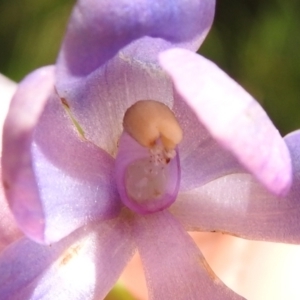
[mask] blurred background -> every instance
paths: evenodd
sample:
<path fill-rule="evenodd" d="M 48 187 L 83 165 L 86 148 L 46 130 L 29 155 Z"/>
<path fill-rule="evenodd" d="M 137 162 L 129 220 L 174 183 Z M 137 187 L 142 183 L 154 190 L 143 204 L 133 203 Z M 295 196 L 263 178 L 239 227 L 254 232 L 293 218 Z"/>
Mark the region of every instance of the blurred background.
<path fill-rule="evenodd" d="M 300 24 L 300 1 L 296 0 L 221 0 L 217 1 L 217 7 L 214 25 L 208 37 L 198 52 L 214 61 L 253 95 L 264 107 L 283 135 L 300 127 L 300 51 L 300 36 L 299 32 Z M 17 82 L 32 70 L 40 66 L 54 63 L 70 12 L 75 0 L 0 0 L 0 71 Z"/>

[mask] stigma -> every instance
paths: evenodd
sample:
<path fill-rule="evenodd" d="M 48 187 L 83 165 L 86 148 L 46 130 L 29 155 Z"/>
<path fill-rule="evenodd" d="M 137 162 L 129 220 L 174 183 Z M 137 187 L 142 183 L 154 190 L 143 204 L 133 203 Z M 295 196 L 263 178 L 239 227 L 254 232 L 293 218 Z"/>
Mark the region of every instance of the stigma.
<path fill-rule="evenodd" d="M 122 202 L 132 210 L 138 213 L 143 214 L 151 213 L 165 209 L 173 203 L 176 199 L 179 188 L 180 180 L 180 164 L 177 145 L 181 142 L 183 134 L 180 126 L 173 112 L 163 103 L 152 100 L 142 100 L 137 102 L 133 105 L 125 112 L 123 122 L 123 132 L 119 141 L 119 147 L 116 159 L 116 164 L 115 171 L 117 186 Z"/>

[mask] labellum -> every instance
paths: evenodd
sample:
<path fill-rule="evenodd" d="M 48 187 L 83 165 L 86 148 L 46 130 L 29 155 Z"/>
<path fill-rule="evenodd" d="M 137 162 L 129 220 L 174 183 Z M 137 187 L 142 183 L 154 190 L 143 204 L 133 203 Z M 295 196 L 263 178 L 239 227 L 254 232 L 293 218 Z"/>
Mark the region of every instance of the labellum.
<path fill-rule="evenodd" d="M 133 211 L 142 214 L 147 214 L 162 210 L 170 206 L 176 199 L 178 193 L 180 182 L 180 162 L 177 146 L 182 139 L 182 131 L 172 111 L 163 103 L 152 100 L 142 100 L 129 107 L 124 116 L 123 123 L 123 132 L 120 138 L 115 170 L 117 186 L 122 202 Z"/>

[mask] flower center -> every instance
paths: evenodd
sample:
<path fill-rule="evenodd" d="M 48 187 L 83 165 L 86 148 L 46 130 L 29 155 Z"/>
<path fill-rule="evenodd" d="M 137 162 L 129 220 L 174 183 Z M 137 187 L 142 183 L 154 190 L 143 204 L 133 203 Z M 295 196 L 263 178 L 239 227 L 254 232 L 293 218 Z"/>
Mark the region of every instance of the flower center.
<path fill-rule="evenodd" d="M 126 111 L 123 122 L 124 130 L 119 142 L 119 148 L 116 160 L 116 180 L 118 189 L 121 199 L 125 205 L 134 211 L 143 214 L 150 213 L 164 209 L 171 205 L 176 199 L 179 187 L 180 179 L 180 169 L 178 151 L 176 147 L 182 138 L 182 131 L 172 111 L 165 105 L 159 102 L 151 100 L 143 100 L 137 102 Z"/>
<path fill-rule="evenodd" d="M 171 158 L 165 155 L 165 152 L 163 148 L 158 146 L 150 150 L 149 157 L 140 159 L 134 162 L 128 166 L 125 177 L 125 186 L 129 197 L 138 202 L 143 203 L 152 199 L 159 198 L 164 195 L 168 181 L 169 176 L 168 171 L 168 164 Z"/>

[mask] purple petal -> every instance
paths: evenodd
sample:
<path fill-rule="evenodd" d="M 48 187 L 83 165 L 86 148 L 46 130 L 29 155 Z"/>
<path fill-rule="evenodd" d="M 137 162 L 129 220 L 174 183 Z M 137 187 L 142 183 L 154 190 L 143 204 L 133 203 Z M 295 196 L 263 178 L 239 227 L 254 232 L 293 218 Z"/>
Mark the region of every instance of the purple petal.
<path fill-rule="evenodd" d="M 286 197 L 276 197 L 268 191 L 249 174 L 237 174 L 223 177 L 208 184 L 202 187 L 179 195 L 177 200 L 170 208 L 173 214 L 180 219 L 184 226 L 187 230 L 208 231 L 219 231 L 228 233 L 253 240 L 259 240 L 290 243 L 300 243 L 300 224 L 299 220 L 300 212 L 300 162 L 299 158 L 300 140 L 300 130 L 295 133 L 288 135 L 285 139 L 291 154 L 294 172 L 293 177 L 293 184 L 289 193 Z"/>
<path fill-rule="evenodd" d="M 95 70 L 106 61 L 111 58 L 123 47 L 133 41 L 144 36 L 148 36 L 156 38 L 162 38 L 173 43 L 180 43 L 190 41 L 194 39 L 203 40 L 211 25 L 214 14 L 215 1 L 211 0 L 165 1 L 163 5 L 158 0 L 138 0 L 134 1 L 128 0 L 108 0 L 99 2 L 95 0 L 79 0 L 73 12 L 59 58 L 59 64 L 63 72 L 67 71 L 76 76 L 80 76 L 85 75 Z"/>
<path fill-rule="evenodd" d="M 121 219 L 100 223 L 93 227 L 82 228 L 66 238 L 59 242 L 48 246 L 37 244 L 25 238 L 15 243 L 6 249 L 0 257 L 0 293 L 2 299 L 95 299 L 103 299 L 117 280 L 126 264 L 132 256 L 134 251 L 134 247 L 130 237 L 130 231 L 128 226 L 124 226 L 125 222 Z"/>
<path fill-rule="evenodd" d="M 135 225 L 135 237 L 138 248 L 145 270 L 149 294 L 150 299 L 223 299 L 243 299 L 225 286 L 213 272 L 205 260 L 203 256 L 193 241 L 176 220 L 166 211 L 157 213 L 145 216 L 137 216 Z"/>
<path fill-rule="evenodd" d="M 209 131 L 216 140 L 226 149 L 230 150 L 247 169 L 251 172 L 271 191 L 277 194 L 283 194 L 287 192 L 290 186 L 291 180 L 291 165 L 288 151 L 280 135 L 262 108 L 252 97 L 215 65 L 211 62 L 200 56 L 187 50 L 179 49 L 174 49 L 166 52 L 161 55 L 161 63 L 164 68 L 172 78 L 176 89 L 186 102 L 192 108 L 199 119 Z"/>
<path fill-rule="evenodd" d="M 91 143 L 82 139 L 76 131 L 69 118 L 65 113 L 58 97 L 52 97 L 49 101 L 38 125 L 35 132 L 34 141 L 32 148 L 32 152 L 34 159 L 34 168 L 39 188 L 40 195 L 43 206 L 46 221 L 45 228 L 45 241 L 56 241 L 68 234 L 75 229 L 91 221 L 97 221 L 115 216 L 119 211 L 121 207 L 121 203 L 114 182 L 114 160 L 105 152 Z"/>
<path fill-rule="evenodd" d="M 0 135 L 0 252 L 8 245 L 15 240 L 19 238 L 22 234 L 18 228 L 14 219 L 9 209 L 7 201 L 4 192 L 4 188 L 2 184 L 2 164 L 1 160 L 2 144 L 2 130 L 4 122 L 9 106 L 12 97 L 16 89 L 17 85 L 4 76 L 0 74 L 0 108 L 1 106 L 0 115 L 0 126 L 1 130 Z"/>
<path fill-rule="evenodd" d="M 179 145 L 179 150 L 181 165 L 181 178 L 180 191 L 183 192 L 201 186 L 206 183 L 222 176 L 235 173 L 245 172 L 244 168 L 240 165 L 235 157 L 228 151 L 221 147 L 200 122 L 195 114 L 181 98 L 175 92 L 175 98 L 173 110 L 179 123 L 183 131 L 183 139 Z"/>
<path fill-rule="evenodd" d="M 26 80 L 22 83 L 14 99 L 6 124 L 4 135 L 4 179 L 8 187 L 7 194 L 13 212 L 22 230 L 33 239 L 40 242 L 51 242 L 56 241 L 65 236 L 74 230 L 90 221 L 107 218 L 117 213 L 120 205 L 116 190 L 112 184 L 113 168 L 113 159 L 102 150 L 86 141 L 82 140 L 72 124 L 70 118 L 66 115 L 59 98 L 53 95 L 49 98 L 50 90 L 47 95 L 42 88 L 39 94 L 35 87 L 44 85 L 43 79 L 37 73 L 32 75 L 31 81 Z M 23 117 L 31 114 L 25 106 L 27 102 L 28 107 L 33 98 L 37 106 L 49 99 L 44 112 L 41 117 L 37 114 L 31 118 L 32 122 L 31 127 L 23 133 L 24 122 Z M 32 88 L 42 97 L 36 100 L 36 95 L 32 96 Z M 23 107 L 22 111 L 17 111 L 17 107 Z M 16 130 L 16 134 L 12 135 L 12 130 Z"/>
<path fill-rule="evenodd" d="M 54 67 L 47 67 L 35 71 L 24 79 L 13 98 L 4 127 L 3 134 L 3 154 L 2 158 L 3 174 L 3 181 L 9 203 L 19 225 L 26 234 L 36 240 L 40 240 L 43 235 L 44 225 L 44 216 L 38 193 L 35 177 L 32 167 L 32 159 L 30 155 L 30 150 L 33 130 L 42 112 L 48 96 L 53 87 L 54 79 Z"/>
<path fill-rule="evenodd" d="M 58 94 L 67 101 L 73 114 L 84 130 L 86 138 L 107 151 L 112 155 L 116 154 L 117 141 L 122 131 L 122 120 L 126 109 L 138 100 L 149 99 L 163 102 L 171 106 L 173 101 L 171 82 L 162 71 L 158 63 L 158 53 L 175 46 L 172 42 L 159 38 L 149 37 L 157 28 L 162 31 L 161 36 L 168 31 L 176 32 L 170 22 L 174 21 L 176 25 L 182 27 L 182 34 L 190 26 L 195 29 L 195 36 L 193 40 L 176 45 L 196 49 L 195 44 L 202 42 L 211 24 L 214 13 L 214 0 L 189 0 L 176 5 L 167 2 L 162 6 L 156 1 L 136 1 L 120 0 L 96 2 L 97 1 L 80 1 L 74 11 L 70 24 L 57 64 L 57 74 L 58 78 L 57 87 Z M 177 21 L 183 17 L 187 22 L 187 28 Z M 191 15 L 197 15 L 197 22 L 192 22 Z M 164 20 L 168 14 L 168 23 Z M 157 24 L 163 22 L 163 26 Z M 127 47 L 121 48 L 129 43 Z"/>

